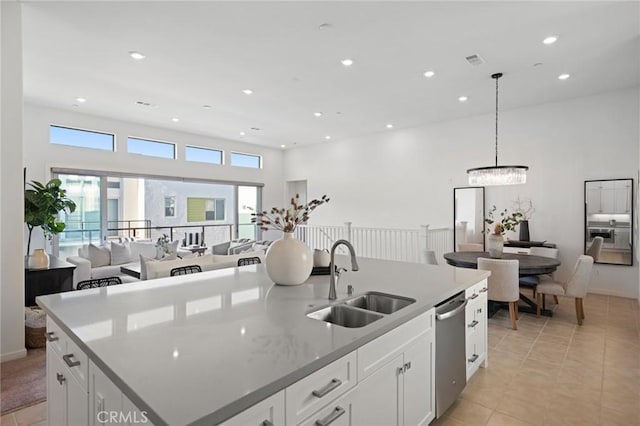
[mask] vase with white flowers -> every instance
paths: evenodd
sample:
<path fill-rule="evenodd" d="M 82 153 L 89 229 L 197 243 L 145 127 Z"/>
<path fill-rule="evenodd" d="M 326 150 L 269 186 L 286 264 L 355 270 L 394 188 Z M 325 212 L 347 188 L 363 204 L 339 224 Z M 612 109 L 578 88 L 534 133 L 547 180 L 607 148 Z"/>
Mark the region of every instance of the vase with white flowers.
<path fill-rule="evenodd" d="M 488 246 L 490 258 L 498 258 L 502 257 L 504 245 L 504 240 L 503 236 L 506 231 L 514 231 L 516 227 L 522 220 L 523 214 L 519 212 L 508 213 L 506 208 L 497 215 L 497 209 L 495 205 L 487 214 L 485 221 L 489 226 L 493 225 L 493 230 L 488 236 Z"/>
<path fill-rule="evenodd" d="M 310 276 L 313 266 L 313 256 L 311 251 L 305 243 L 295 238 L 294 233 L 297 226 L 308 221 L 311 212 L 321 205 L 331 201 L 325 194 L 319 199 L 315 199 L 306 204 L 299 204 L 299 193 L 291 199 L 289 208 L 273 208 L 269 211 L 265 211 L 252 213 L 252 221 L 262 230 L 283 230 L 283 238 L 272 243 L 268 248 L 265 260 L 266 271 L 271 280 L 280 285 L 299 285 L 306 281 Z"/>

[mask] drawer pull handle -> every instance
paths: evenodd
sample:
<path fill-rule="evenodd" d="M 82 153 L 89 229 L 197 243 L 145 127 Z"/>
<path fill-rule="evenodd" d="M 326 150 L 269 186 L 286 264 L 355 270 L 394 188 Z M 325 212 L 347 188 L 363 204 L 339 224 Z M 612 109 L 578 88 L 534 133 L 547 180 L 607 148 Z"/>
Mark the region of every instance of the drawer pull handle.
<path fill-rule="evenodd" d="M 478 313 L 482 313 L 482 308 L 478 308 L 477 311 Z"/>
<path fill-rule="evenodd" d="M 405 372 L 411 368 L 411 362 L 408 362 L 404 364 L 403 368 L 403 372 Z"/>
<path fill-rule="evenodd" d="M 473 328 L 479 324 L 479 322 L 475 320 L 471 322 L 468 326 L 468 328 Z"/>
<path fill-rule="evenodd" d="M 63 374 L 59 373 L 56 373 L 57 379 L 57 380 L 61 386 L 66 379 Z"/>
<path fill-rule="evenodd" d="M 45 335 L 47 341 L 52 342 L 60 340 L 58 336 L 54 336 L 54 333 L 52 332 L 46 332 Z"/>
<path fill-rule="evenodd" d="M 479 355 L 475 354 L 473 354 L 471 358 L 468 359 L 469 364 L 470 363 L 474 363 L 479 357 Z"/>
<path fill-rule="evenodd" d="M 72 359 L 74 355 L 72 354 L 66 354 L 68 355 L 63 355 L 63 359 L 68 366 L 71 367 L 79 366 L 81 364 L 80 361 L 74 361 L 70 360 Z"/>
<path fill-rule="evenodd" d="M 488 289 L 489 288 L 485 287 L 479 290 L 482 294 L 483 293 L 488 291 Z"/>
<path fill-rule="evenodd" d="M 261 426 L 274 426 L 273 422 L 272 422 L 269 420 L 264 420 L 261 424 Z"/>
<path fill-rule="evenodd" d="M 325 386 L 319 389 L 312 391 L 312 394 L 317 397 L 320 398 L 324 397 L 325 395 L 339 387 L 342 383 L 342 381 L 336 378 L 334 378 Z"/>
<path fill-rule="evenodd" d="M 328 426 L 345 413 L 345 409 L 339 406 L 336 406 L 332 412 L 326 417 L 324 419 L 320 419 L 316 420 L 315 425 L 318 426 Z"/>
<path fill-rule="evenodd" d="M 478 295 L 479 294 L 475 293 L 469 298 L 472 300 L 478 297 Z"/>

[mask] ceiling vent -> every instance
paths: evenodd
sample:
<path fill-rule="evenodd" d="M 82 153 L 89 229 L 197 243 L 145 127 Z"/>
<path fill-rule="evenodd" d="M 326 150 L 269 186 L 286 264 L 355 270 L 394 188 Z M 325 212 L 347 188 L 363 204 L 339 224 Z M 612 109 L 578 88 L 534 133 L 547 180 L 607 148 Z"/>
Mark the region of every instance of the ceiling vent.
<path fill-rule="evenodd" d="M 140 106 L 152 108 L 156 108 L 159 107 L 155 104 L 152 104 L 148 102 L 142 101 L 136 101 L 135 103 Z"/>
<path fill-rule="evenodd" d="M 478 54 L 474 54 L 466 57 L 465 58 L 469 64 L 473 66 L 477 66 L 481 65 L 485 63 L 484 59 Z"/>

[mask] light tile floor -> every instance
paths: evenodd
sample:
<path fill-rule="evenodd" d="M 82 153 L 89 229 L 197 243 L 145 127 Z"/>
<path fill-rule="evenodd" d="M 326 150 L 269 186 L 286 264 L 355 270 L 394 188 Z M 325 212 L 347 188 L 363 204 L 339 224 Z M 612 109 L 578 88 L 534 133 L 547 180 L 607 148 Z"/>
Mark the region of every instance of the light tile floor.
<path fill-rule="evenodd" d="M 636 300 L 590 294 L 584 301 L 586 319 L 581 327 L 576 324 L 574 300 L 561 298 L 552 318 L 521 314 L 517 331 L 512 330 L 507 312 L 502 310 L 489 320 L 489 368 L 478 370 L 457 402 L 432 426 L 472 426 L 479 425 L 500 426 L 553 425 L 572 426 L 592 425 L 625 426 L 640 425 L 640 311 Z M 46 424 L 46 401 L 0 417 L 1 426 L 40 426 Z"/>
<path fill-rule="evenodd" d="M 517 332 L 511 329 L 508 312 L 502 310 L 489 320 L 489 368 L 478 370 L 458 400 L 433 426 L 509 425 L 580 426 L 596 425 L 627 426 L 640 425 L 640 311 L 636 300 L 590 294 L 584 301 L 585 320 L 582 326 L 577 326 L 574 299 L 561 297 L 552 319 L 521 313 Z M 547 307 L 554 307 L 552 299 Z"/>

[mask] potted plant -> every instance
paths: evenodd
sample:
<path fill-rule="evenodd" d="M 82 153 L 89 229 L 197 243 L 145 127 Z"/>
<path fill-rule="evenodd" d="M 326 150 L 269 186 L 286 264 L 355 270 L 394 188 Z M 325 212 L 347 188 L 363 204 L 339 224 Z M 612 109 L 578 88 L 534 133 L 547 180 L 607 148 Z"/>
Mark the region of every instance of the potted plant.
<path fill-rule="evenodd" d="M 496 217 L 497 209 L 495 205 L 487 214 L 485 221 L 489 226 L 493 225 L 493 232 L 490 233 L 488 237 L 488 245 L 490 258 L 500 258 L 502 255 L 504 244 L 503 234 L 507 231 L 514 231 L 517 225 L 522 221 L 523 214 L 517 211 L 509 214 L 507 208 L 500 212 L 499 217 Z"/>
<path fill-rule="evenodd" d="M 531 200 L 529 199 L 522 200 L 518 197 L 518 198 L 514 203 L 514 211 L 521 213 L 521 220 L 519 224 L 519 241 L 530 241 L 529 226 L 529 220 L 535 211 Z"/>
<path fill-rule="evenodd" d="M 30 256 L 30 249 L 32 233 L 35 228 L 41 227 L 46 238 L 50 239 L 52 235 L 62 232 L 65 228 L 65 223 L 57 221 L 59 212 L 64 211 L 71 213 L 75 211 L 76 205 L 73 201 L 66 197 L 66 190 L 61 188 L 62 182 L 58 179 L 52 179 L 45 184 L 36 181 L 32 181 L 27 184 L 30 188 L 25 188 L 24 201 L 25 201 L 24 220 L 27 226 L 29 232 L 26 256 Z M 34 268 L 44 268 L 48 267 L 49 259 L 44 249 L 36 249 L 35 258 L 29 257 L 29 267 Z"/>

